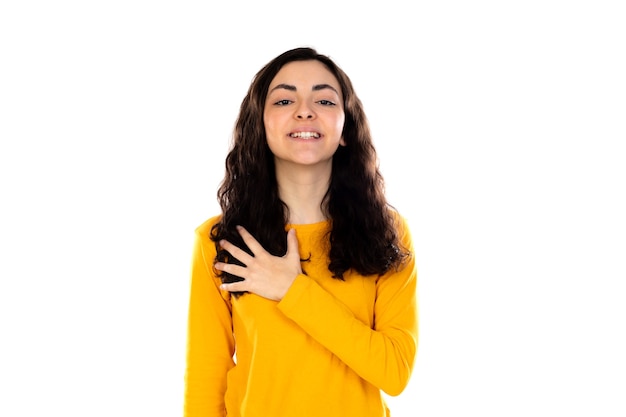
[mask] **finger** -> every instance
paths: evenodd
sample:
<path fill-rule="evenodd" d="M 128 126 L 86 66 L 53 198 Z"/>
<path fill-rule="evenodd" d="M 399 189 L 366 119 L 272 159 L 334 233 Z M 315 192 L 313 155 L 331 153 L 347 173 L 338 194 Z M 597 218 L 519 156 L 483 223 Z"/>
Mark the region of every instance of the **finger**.
<path fill-rule="evenodd" d="M 215 269 L 224 272 L 237 276 L 241 277 L 245 279 L 246 277 L 247 267 L 241 266 L 234 264 L 229 264 L 221 262 L 216 262 L 214 265 Z"/>
<path fill-rule="evenodd" d="M 239 281 L 239 282 L 223 284 L 220 285 L 220 289 L 225 291 L 232 292 L 246 292 L 247 290 L 247 285 L 246 281 Z"/>
<path fill-rule="evenodd" d="M 252 261 L 253 257 L 243 250 L 226 240 L 220 240 L 220 246 L 231 254 L 235 258 L 241 262 L 245 265 L 248 265 Z"/>
<path fill-rule="evenodd" d="M 299 252 L 299 246 L 296 233 L 296 230 L 297 229 L 293 228 L 288 231 L 287 236 L 287 251 L 286 256 L 296 256 L 300 257 Z"/>
<path fill-rule="evenodd" d="M 248 247 L 249 247 L 253 254 L 257 255 L 265 251 L 259 242 L 242 226 L 236 226 L 239 233 Z"/>

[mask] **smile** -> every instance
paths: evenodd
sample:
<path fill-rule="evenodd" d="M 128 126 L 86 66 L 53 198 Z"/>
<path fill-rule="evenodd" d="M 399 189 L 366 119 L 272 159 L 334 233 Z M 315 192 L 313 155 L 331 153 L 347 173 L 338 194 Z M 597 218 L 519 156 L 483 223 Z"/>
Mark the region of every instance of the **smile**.
<path fill-rule="evenodd" d="M 304 139 L 319 138 L 320 134 L 316 132 L 293 132 L 295 133 L 291 133 L 288 135 L 292 138 L 300 138 Z"/>

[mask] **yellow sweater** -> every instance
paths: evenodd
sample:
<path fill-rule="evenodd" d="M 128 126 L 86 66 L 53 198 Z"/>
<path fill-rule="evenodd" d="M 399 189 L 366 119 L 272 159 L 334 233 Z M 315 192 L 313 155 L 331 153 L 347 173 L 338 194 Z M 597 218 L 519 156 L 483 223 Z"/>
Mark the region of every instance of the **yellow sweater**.
<path fill-rule="evenodd" d="M 363 277 L 350 270 L 344 275 L 345 281 L 333 279 L 327 268 L 327 256 L 322 237 L 328 226 L 327 222 L 303 225 L 288 225 L 296 228 L 301 258 L 311 260 L 302 264 L 307 275 L 299 275 L 280 303 L 249 293 L 237 298 L 219 289 L 220 281 L 212 267 L 215 251 L 214 243 L 208 238 L 211 226 L 219 219 L 214 216 L 197 228 L 193 259 L 188 324 L 187 361 L 184 410 L 187 417 L 358 417 L 391 416 L 380 390 L 392 396 L 400 394 L 408 383 L 413 367 L 418 340 L 417 275 L 414 257 L 401 271 L 392 271 L 381 277 Z M 402 242 L 412 252 L 413 248 L 407 224 L 400 218 Z"/>

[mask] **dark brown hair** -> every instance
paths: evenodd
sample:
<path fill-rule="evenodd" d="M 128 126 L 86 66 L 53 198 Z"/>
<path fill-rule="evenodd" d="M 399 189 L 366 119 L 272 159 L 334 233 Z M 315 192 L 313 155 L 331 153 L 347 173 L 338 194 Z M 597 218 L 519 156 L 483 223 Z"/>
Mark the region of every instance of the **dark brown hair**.
<path fill-rule="evenodd" d="M 366 116 L 349 78 L 328 56 L 322 55 L 312 48 L 303 47 L 284 52 L 265 65 L 255 76 L 242 103 L 235 126 L 231 148 L 226 158 L 225 175 L 217 194 L 223 215 L 211 232 L 211 239 L 216 242 L 217 252 L 216 261 L 239 263 L 217 244 L 223 238 L 250 252 L 235 229 L 236 224 L 244 226 L 267 251 L 277 256 L 285 255 L 287 249 L 285 228 L 288 220 L 288 208 L 279 198 L 274 165 L 274 157 L 267 145 L 263 117 L 265 103 L 270 83 L 285 64 L 296 61 L 316 60 L 322 63 L 337 79 L 342 90 L 345 118 L 343 133 L 346 146 L 340 146 L 333 157 L 330 185 L 322 204 L 322 210 L 330 221 L 328 267 L 334 278 L 343 279 L 343 274 L 351 268 L 362 275 L 379 275 L 399 266 L 408 254 L 400 245 L 393 210 L 385 198 L 384 185 Z M 242 279 L 223 272 L 221 276 L 223 282 L 232 282 Z"/>

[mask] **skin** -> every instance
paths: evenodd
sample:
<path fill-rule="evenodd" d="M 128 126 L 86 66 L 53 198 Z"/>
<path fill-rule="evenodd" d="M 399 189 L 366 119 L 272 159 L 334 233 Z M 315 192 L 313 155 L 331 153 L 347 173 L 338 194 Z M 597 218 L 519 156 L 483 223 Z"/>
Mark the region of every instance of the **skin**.
<path fill-rule="evenodd" d="M 311 173 L 323 174 L 326 178 L 330 176 L 330 168 L 332 157 L 339 145 L 345 145 L 342 134 L 345 117 L 340 87 L 334 76 L 319 61 L 300 61 L 286 64 L 277 74 L 270 85 L 264 110 L 264 122 L 268 145 L 275 157 L 277 176 L 300 171 L 304 168 Z M 290 134 L 303 131 L 316 132 L 321 137 L 307 139 L 290 137 Z"/>
<path fill-rule="evenodd" d="M 231 264 L 219 263 L 214 264 L 216 269 L 228 272 L 243 277 L 244 281 L 228 284 L 221 284 L 220 289 L 227 291 L 247 291 L 271 300 L 280 301 L 284 296 L 297 276 L 302 273 L 297 237 L 294 229 L 290 229 L 287 236 L 287 253 L 282 257 L 276 257 L 267 252 L 249 232 L 240 226 L 238 230 L 244 241 L 253 252 L 254 257 L 227 241 L 220 242 L 223 248 L 227 250 L 236 258 L 244 263 L 245 267 Z"/>
<path fill-rule="evenodd" d="M 289 209 L 291 224 L 306 224 L 324 220 L 321 204 L 329 184 L 332 167 L 332 158 L 338 147 L 346 145 L 342 133 L 345 117 L 341 88 L 336 78 L 318 60 L 291 62 L 282 67 L 269 86 L 264 112 L 264 122 L 268 145 L 274 156 L 279 194 Z M 243 281 L 221 285 L 221 289 L 228 291 L 245 291 L 279 302 L 284 296 L 297 276 L 302 273 L 295 229 L 289 230 L 287 237 L 287 253 L 280 258 L 269 254 L 247 230 L 239 226 L 238 231 L 255 256 L 251 256 L 228 241 L 221 241 L 220 245 L 246 266 L 221 263 L 216 263 L 214 268 L 242 277 Z M 297 137 L 303 132 L 314 133 L 313 137 Z"/>

